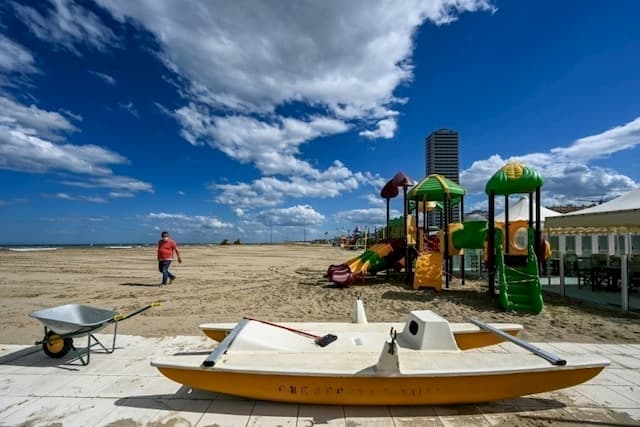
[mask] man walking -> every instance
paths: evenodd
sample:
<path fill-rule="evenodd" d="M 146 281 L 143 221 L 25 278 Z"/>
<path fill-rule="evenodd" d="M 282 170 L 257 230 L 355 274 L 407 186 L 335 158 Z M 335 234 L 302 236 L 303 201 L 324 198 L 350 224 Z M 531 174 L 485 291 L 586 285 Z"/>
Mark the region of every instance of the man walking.
<path fill-rule="evenodd" d="M 169 238 L 169 234 L 166 230 L 161 233 L 161 239 L 158 243 L 157 255 L 158 261 L 158 269 L 163 274 L 161 286 L 166 286 L 168 281 L 169 285 L 175 280 L 176 276 L 172 274 L 169 270 L 170 265 L 173 260 L 173 253 L 175 252 L 178 262 L 182 262 L 177 246 L 176 242 Z"/>

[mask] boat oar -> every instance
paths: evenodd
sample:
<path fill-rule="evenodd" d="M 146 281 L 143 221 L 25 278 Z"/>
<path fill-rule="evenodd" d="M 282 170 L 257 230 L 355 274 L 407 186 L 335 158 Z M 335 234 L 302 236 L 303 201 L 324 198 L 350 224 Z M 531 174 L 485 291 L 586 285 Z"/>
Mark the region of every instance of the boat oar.
<path fill-rule="evenodd" d="M 563 366 L 567 364 L 566 360 L 559 357 L 536 346 L 528 342 L 508 334 L 498 329 L 480 321 L 473 319 L 467 319 L 473 324 L 484 330 L 495 334 L 525 349 L 557 366 Z"/>
<path fill-rule="evenodd" d="M 321 347 L 324 347 L 333 342 L 337 340 L 337 336 L 332 334 L 327 334 L 323 336 L 316 335 L 297 329 L 292 328 L 274 323 L 264 320 L 248 317 L 245 316 L 244 319 L 258 322 L 290 331 L 304 336 L 309 337 L 314 339 L 315 343 Z"/>

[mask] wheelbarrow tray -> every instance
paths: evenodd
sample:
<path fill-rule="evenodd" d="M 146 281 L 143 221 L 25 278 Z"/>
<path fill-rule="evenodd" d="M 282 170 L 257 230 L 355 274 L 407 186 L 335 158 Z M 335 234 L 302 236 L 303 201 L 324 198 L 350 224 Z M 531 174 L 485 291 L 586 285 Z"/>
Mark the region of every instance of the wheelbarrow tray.
<path fill-rule="evenodd" d="M 36 345 L 41 344 L 45 352 L 49 357 L 60 358 L 72 350 L 83 365 L 87 365 L 90 360 L 91 348 L 96 345 L 100 346 L 106 353 L 111 353 L 115 350 L 118 322 L 127 319 L 160 304 L 153 303 L 126 315 L 122 315 L 115 311 L 102 309 L 78 304 L 69 304 L 33 311 L 30 316 L 40 321 L 44 326 L 44 339 L 36 341 Z M 114 324 L 113 339 L 110 349 L 100 342 L 100 340 L 93 333 L 111 324 Z M 73 343 L 73 337 L 79 337 L 87 335 L 87 345 L 83 348 L 76 348 Z"/>
<path fill-rule="evenodd" d="M 105 327 L 109 324 L 114 321 L 114 317 L 119 313 L 115 311 L 102 309 L 79 304 L 67 304 L 54 307 L 42 309 L 31 313 L 30 316 L 40 321 L 44 326 L 60 335 L 73 336 L 79 336 L 94 332 Z"/>

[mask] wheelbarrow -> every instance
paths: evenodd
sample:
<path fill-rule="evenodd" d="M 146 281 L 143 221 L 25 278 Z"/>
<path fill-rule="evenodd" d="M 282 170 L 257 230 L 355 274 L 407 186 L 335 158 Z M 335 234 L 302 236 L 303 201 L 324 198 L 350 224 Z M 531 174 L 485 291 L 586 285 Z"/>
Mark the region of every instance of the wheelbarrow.
<path fill-rule="evenodd" d="M 50 358 L 61 358 L 72 350 L 83 365 L 89 365 L 91 348 L 98 345 L 107 353 L 111 353 L 115 350 L 118 322 L 132 317 L 160 304 L 153 303 L 128 314 L 121 314 L 115 311 L 102 309 L 80 304 L 69 304 L 33 311 L 30 316 L 40 321 L 44 326 L 44 338 L 34 344 L 42 346 L 43 350 Z M 110 350 L 93 334 L 111 324 L 114 324 L 113 340 Z M 72 338 L 87 336 L 87 348 L 76 348 Z"/>

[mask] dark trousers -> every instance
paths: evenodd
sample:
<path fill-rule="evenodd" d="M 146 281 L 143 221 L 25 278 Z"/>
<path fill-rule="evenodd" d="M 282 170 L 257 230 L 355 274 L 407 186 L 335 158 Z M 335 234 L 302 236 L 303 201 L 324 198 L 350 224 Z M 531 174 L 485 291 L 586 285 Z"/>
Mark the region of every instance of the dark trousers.
<path fill-rule="evenodd" d="M 159 261 L 158 267 L 159 271 L 163 274 L 162 283 L 163 285 L 166 284 L 168 279 L 172 280 L 176 277 L 169 270 L 172 261 L 170 260 L 162 260 L 164 261 Z"/>

